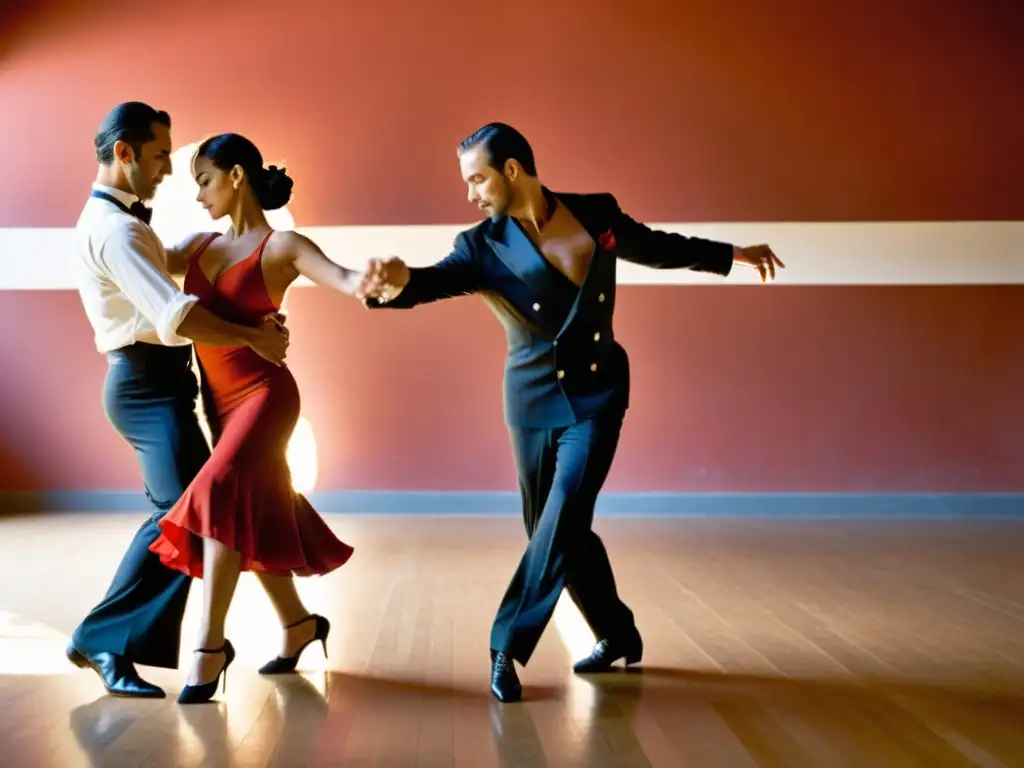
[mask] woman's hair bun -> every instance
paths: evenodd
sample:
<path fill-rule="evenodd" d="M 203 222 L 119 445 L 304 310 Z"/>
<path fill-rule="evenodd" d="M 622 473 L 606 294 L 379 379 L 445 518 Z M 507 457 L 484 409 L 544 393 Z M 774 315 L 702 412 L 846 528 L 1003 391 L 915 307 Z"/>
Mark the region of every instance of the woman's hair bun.
<path fill-rule="evenodd" d="M 293 181 L 287 174 L 284 168 L 273 165 L 263 169 L 253 188 L 262 209 L 267 210 L 273 210 L 281 208 L 289 202 L 293 187 Z"/>

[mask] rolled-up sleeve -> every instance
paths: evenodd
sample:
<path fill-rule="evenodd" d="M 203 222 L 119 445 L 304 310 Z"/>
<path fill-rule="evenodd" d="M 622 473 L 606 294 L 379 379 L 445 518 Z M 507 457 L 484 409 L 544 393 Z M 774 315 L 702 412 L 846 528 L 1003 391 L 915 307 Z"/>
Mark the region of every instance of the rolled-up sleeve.
<path fill-rule="evenodd" d="M 196 304 L 199 298 L 182 292 L 162 265 L 162 258 L 153 236 L 140 225 L 139 227 L 120 228 L 108 236 L 99 251 L 98 256 L 109 275 L 138 310 L 154 327 L 162 343 L 171 346 L 187 344 L 189 340 L 177 334 L 177 330 L 188 311 Z"/>

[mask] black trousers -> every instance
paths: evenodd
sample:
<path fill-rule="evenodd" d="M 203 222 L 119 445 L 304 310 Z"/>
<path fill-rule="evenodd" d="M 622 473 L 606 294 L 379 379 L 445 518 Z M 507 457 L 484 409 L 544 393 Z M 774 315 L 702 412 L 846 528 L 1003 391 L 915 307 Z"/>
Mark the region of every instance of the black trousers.
<path fill-rule="evenodd" d="M 178 499 L 210 455 L 208 444 L 200 429 L 196 411 L 197 381 L 190 367 L 192 347 L 167 347 L 138 343 L 108 355 L 108 370 L 104 387 L 104 407 L 111 424 L 136 452 L 152 514 L 135 533 L 102 601 L 90 611 L 71 638 L 77 650 L 87 653 L 107 652 L 123 655 L 137 664 L 168 668 L 178 667 L 181 625 L 192 578 L 166 567 L 148 548 L 160 534 L 158 523 Z"/>
<path fill-rule="evenodd" d="M 616 407 L 586 422 L 558 429 L 529 429 L 509 427 L 518 472 L 524 519 L 529 542 L 503 598 L 492 627 L 491 648 L 508 654 L 525 666 L 551 617 L 564 586 L 598 639 L 620 636 L 634 627 L 633 612 L 619 599 L 609 559 L 601 539 L 591 529 L 596 501 L 610 469 L 618 443 L 625 411 Z"/>

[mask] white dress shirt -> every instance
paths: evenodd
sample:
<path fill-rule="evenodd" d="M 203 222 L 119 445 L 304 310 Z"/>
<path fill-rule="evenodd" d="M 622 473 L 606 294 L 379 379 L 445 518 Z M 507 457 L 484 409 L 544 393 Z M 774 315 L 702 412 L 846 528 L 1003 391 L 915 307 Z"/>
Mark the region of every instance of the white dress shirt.
<path fill-rule="evenodd" d="M 150 227 L 138 218 L 107 200 L 89 197 L 76 225 L 75 281 L 87 316 L 94 330 L 96 348 L 103 353 L 139 342 L 172 346 L 183 346 L 192 343 L 190 339 L 177 335 L 177 330 L 185 315 L 199 299 L 181 291 L 167 270 L 167 260 L 165 248 Z M 118 199 L 128 207 L 138 200 L 135 195 L 94 183 L 93 188 Z"/>

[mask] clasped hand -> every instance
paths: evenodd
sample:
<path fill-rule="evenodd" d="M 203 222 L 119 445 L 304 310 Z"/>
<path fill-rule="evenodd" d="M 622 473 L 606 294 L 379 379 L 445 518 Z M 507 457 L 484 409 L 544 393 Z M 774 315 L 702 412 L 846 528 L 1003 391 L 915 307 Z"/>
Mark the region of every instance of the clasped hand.
<path fill-rule="evenodd" d="M 286 325 L 286 318 L 283 312 L 278 311 L 261 317 L 258 331 L 247 340 L 249 347 L 262 357 L 275 365 L 282 366 L 285 361 L 289 344 L 290 332 Z"/>
<path fill-rule="evenodd" d="M 357 298 L 364 299 L 377 299 L 384 302 L 394 299 L 401 291 L 409 281 L 410 275 L 408 266 L 398 257 L 391 257 L 387 259 L 375 258 L 368 260 L 366 267 L 360 279 L 356 294 Z"/>

